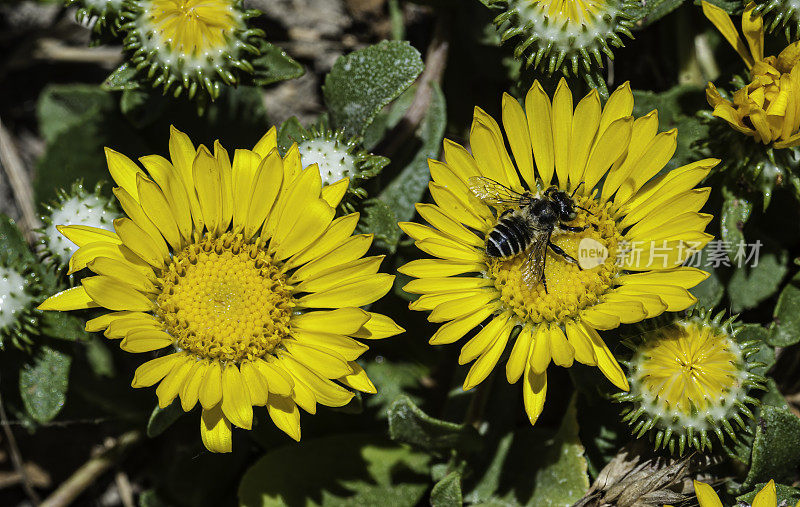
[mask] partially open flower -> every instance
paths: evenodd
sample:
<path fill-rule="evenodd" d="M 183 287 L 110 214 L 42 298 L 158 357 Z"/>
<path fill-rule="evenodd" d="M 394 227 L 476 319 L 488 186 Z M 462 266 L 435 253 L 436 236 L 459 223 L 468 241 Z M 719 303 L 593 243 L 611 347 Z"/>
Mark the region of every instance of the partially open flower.
<path fill-rule="evenodd" d="M 205 91 L 213 100 L 219 96 L 221 89 L 220 84 L 235 85 L 239 82 L 241 73 L 253 73 L 252 61 L 259 53 L 257 39 L 264 36 L 263 31 L 248 27 L 248 19 L 258 15 L 258 11 L 244 10 L 239 0 L 131 0 L 126 16 L 129 20 L 123 27 L 127 33 L 124 41 L 125 49 L 133 52 L 129 62 L 151 82 L 154 87 L 162 86 L 165 93 L 171 91 L 176 97 L 185 91 L 191 99 L 200 91 Z"/>
<path fill-rule="evenodd" d="M 732 101 L 724 98 L 713 84 L 709 83 L 706 91 L 708 102 L 714 109 L 713 114 L 727 122 L 735 130 L 754 138 L 757 142 L 781 149 L 800 145 L 800 68 L 797 64 L 800 60 L 800 42 L 788 46 L 777 56 L 764 56 L 764 39 L 763 20 L 754 12 L 755 4 L 749 3 L 742 16 L 742 26 L 749 51 L 745 46 L 728 15 L 722 9 L 704 1 L 702 10 L 739 53 L 749 70 L 751 82 L 733 93 Z"/>
<path fill-rule="evenodd" d="M 87 323 L 87 331 L 104 331 L 108 338 L 121 340 L 120 347 L 131 354 L 167 350 L 140 366 L 133 377 L 133 388 L 157 386 L 156 394 L 162 409 L 178 398 L 185 412 L 202 405 L 201 436 L 208 450 L 227 453 L 232 447 L 232 425 L 250 430 L 253 420 L 253 406 L 264 406 L 275 425 L 296 440 L 300 440 L 300 409 L 315 414 L 317 405 L 346 406 L 356 391 L 375 392 L 374 386 L 356 360 L 368 347 L 356 339 L 380 339 L 403 331 L 390 318 L 360 309 L 380 298 L 392 287 L 394 276 L 378 273 L 383 256 L 363 257 L 373 241 L 370 235 L 352 235 L 359 218 L 356 213 L 334 219 L 335 211 L 347 188 L 347 178 L 323 188 L 316 164 L 303 169 L 296 145 L 282 157 L 277 150 L 275 129 L 270 130 L 252 150 L 237 149 L 232 160 L 218 141 L 212 152 L 202 145 L 196 149 L 187 135 L 172 128 L 169 144 L 171 161 L 156 155 L 139 158 L 147 173 L 126 156 L 109 149 L 105 150 L 111 176 L 119 186 L 113 190 L 127 216 L 114 221 L 114 231 L 84 226 L 64 226 L 59 231 L 80 247 L 70 258 L 70 272 L 87 268 L 97 275 L 81 279 L 81 285 L 48 298 L 39 309 L 63 311 L 102 307 L 109 311 Z"/>
<path fill-rule="evenodd" d="M 631 37 L 630 29 L 633 25 L 632 12 L 637 6 L 637 2 L 626 0 L 490 0 L 490 5 L 504 11 L 495 18 L 495 23 L 502 34 L 502 40 L 516 39 L 515 57 L 523 59 L 528 66 L 541 67 L 550 74 L 560 70 L 566 75 L 580 75 L 595 79 L 597 85 L 605 88 L 605 81 L 593 71 L 602 66 L 603 55 L 613 60 L 612 47 L 622 47 L 623 43 L 620 34 Z"/>
<path fill-rule="evenodd" d="M 722 507 L 722 503 L 711 485 L 694 480 L 695 493 L 700 507 Z M 755 496 L 750 507 L 778 507 L 776 486 L 774 480 L 770 480 Z M 742 501 L 739 505 L 745 506 L 749 505 Z M 795 507 L 800 507 L 799 501 Z M 781 503 L 782 507 L 786 503 Z"/>
<path fill-rule="evenodd" d="M 765 380 L 751 371 L 757 365 L 747 359 L 758 350 L 754 343 L 739 343 L 736 338 L 742 328 L 731 318 L 723 321 L 723 311 L 712 317 L 709 311 L 697 311 L 687 317 L 643 334 L 640 342 L 634 345 L 634 355 L 629 364 L 630 370 L 628 377 L 631 388 L 630 392 L 615 395 L 617 400 L 629 404 L 623 411 L 623 420 L 629 423 L 638 438 L 652 430 L 656 448 L 668 448 L 681 454 L 688 448 L 711 449 L 710 436 L 715 435 L 722 442 L 726 433 L 735 442 L 737 438 L 732 421 L 745 431 L 747 427 L 742 416 L 752 418 L 753 414 L 747 405 L 754 405 L 758 401 L 748 395 L 750 389 L 761 388 Z"/>

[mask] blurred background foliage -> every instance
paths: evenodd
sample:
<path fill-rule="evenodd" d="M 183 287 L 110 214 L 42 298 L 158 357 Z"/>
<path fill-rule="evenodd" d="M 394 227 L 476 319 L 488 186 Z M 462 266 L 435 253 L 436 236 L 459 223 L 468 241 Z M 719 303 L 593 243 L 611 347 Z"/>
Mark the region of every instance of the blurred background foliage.
<path fill-rule="evenodd" d="M 593 368 L 552 369 L 547 407 L 534 428 L 529 425 L 520 402 L 520 388 L 498 380 L 466 394 L 460 388 L 467 368 L 457 367 L 457 348 L 428 346 L 434 327 L 419 313 L 406 311 L 412 296 L 401 289 L 408 279 L 398 274 L 394 291 L 373 306 L 406 327 L 406 334 L 372 345 L 361 359 L 379 394 L 355 399 L 349 406 L 303 417 L 303 440 L 295 445 L 257 412 L 253 432 L 235 431 L 235 453 L 210 455 L 197 438 L 196 420 L 175 407 L 155 411 L 152 391 L 129 388 L 132 372 L 141 361 L 83 329 L 84 316 L 36 315 L 32 346 L 0 350 L 0 505 L 32 505 L 64 485 L 78 505 L 202 506 L 333 505 L 569 505 L 582 499 L 600 471 L 627 446 L 637 445 L 619 419 L 619 407 L 609 402 L 610 387 Z M 438 158 L 444 136 L 464 144 L 476 104 L 497 118 L 503 90 L 520 97 L 537 77 L 551 94 L 558 79 L 525 71 L 491 25 L 494 14 L 478 0 L 255 0 L 245 4 L 264 13 L 252 21 L 277 48 L 268 54 L 276 83 L 258 87 L 227 88 L 198 115 L 197 103 L 140 89 L 120 91 L 104 79 L 122 60 L 119 45 L 88 46 L 91 30 L 75 21 L 75 9 L 58 3 L 4 0 L 0 8 L 0 164 L 0 261 L 34 276 L 43 296 L 74 283 L 31 248 L 43 207 L 77 180 L 110 196 L 103 146 L 134 156 L 166 153 L 169 124 L 187 132 L 195 143 L 210 146 L 218 138 L 227 149 L 252 146 L 271 125 L 279 125 L 282 147 L 321 119 L 360 139 L 361 147 L 392 162 L 363 185 L 368 197 L 355 206 L 362 214 L 360 230 L 376 234 L 375 252 L 388 254 L 383 270 L 390 271 L 419 255 L 395 224 L 415 217 L 414 203 L 427 199 L 428 158 Z M 702 473 L 728 488 L 729 499 L 749 499 L 770 478 L 780 482 L 779 498 L 797 502 L 800 455 L 800 285 L 798 270 L 800 213 L 791 188 L 773 181 L 766 192 L 722 174 L 712 175 L 713 196 L 704 210 L 716 216 L 708 231 L 726 241 L 762 242 L 759 265 L 741 270 L 721 262 L 694 292 L 703 306 L 738 312 L 762 350 L 758 356 L 771 380 L 749 434 L 709 460 Z M 604 70 L 610 89 L 630 80 L 638 116 L 658 108 L 661 131 L 678 127 L 678 151 L 666 170 L 711 154 L 703 141 L 710 135 L 698 112 L 708 109 L 703 90 L 708 79 L 726 83 L 741 64 L 694 4 L 680 0 L 643 1 L 633 33 Z M 628 353 L 618 339 L 638 332 L 625 326 L 602 336 L 621 359 Z M 574 96 L 582 97 L 588 87 L 580 79 L 572 83 Z M 768 48 L 783 48 L 782 35 L 770 38 Z M 742 3 L 726 2 L 724 8 L 740 12 Z"/>

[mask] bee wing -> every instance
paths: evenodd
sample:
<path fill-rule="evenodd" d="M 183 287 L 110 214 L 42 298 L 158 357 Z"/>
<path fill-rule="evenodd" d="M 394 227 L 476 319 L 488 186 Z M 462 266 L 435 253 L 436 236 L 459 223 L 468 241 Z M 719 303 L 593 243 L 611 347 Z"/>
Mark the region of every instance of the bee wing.
<path fill-rule="evenodd" d="M 492 179 L 478 176 L 469 177 L 468 185 L 471 192 L 485 203 L 496 206 L 501 205 L 507 206 L 512 205 L 521 205 L 527 202 L 530 198 L 525 195 L 519 193 Z"/>
<path fill-rule="evenodd" d="M 550 234 L 547 230 L 533 229 L 534 234 L 534 238 L 526 253 L 526 256 L 522 268 L 522 276 L 523 280 L 532 291 L 541 281 L 544 275 L 545 262 Z"/>

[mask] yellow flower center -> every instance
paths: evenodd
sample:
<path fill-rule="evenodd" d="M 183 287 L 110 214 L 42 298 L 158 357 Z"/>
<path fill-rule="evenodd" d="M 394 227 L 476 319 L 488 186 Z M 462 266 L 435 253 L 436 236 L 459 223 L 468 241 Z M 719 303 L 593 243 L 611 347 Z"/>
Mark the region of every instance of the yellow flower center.
<path fill-rule="evenodd" d="M 606 7 L 605 0 L 530 0 L 530 4 L 538 4 L 544 9 L 547 16 L 561 21 L 568 20 L 574 23 L 580 24 L 592 21 L 594 17 Z"/>
<path fill-rule="evenodd" d="M 157 314 L 165 324 L 167 330 L 176 340 L 177 346 L 199 357 L 239 362 L 260 357 L 270 353 L 281 340 L 289 336 L 289 322 L 294 304 L 284 275 L 267 252 L 256 244 L 245 242 L 240 234 L 226 233 L 216 238 L 207 235 L 199 242 L 188 246 L 174 257 L 160 275 L 162 291 L 157 298 Z"/>
<path fill-rule="evenodd" d="M 228 45 L 229 33 L 241 24 L 230 2 L 223 0 L 151 0 L 145 11 L 145 17 L 160 41 L 186 56 L 201 56 L 206 52 L 222 49 Z"/>
<path fill-rule="evenodd" d="M 581 309 L 593 305 L 612 285 L 618 269 L 616 262 L 618 247 L 622 237 L 610 212 L 609 203 L 601 203 L 590 197 L 575 196 L 575 203 L 589 211 L 578 210 L 578 217 L 568 225 L 577 227 L 590 226 L 582 232 L 554 231 L 551 241 L 575 259 L 579 259 L 582 253 L 591 257 L 597 265 L 588 269 L 583 269 L 547 248 L 543 278 L 546 282 L 546 286 L 541 282 L 531 288 L 525 280 L 526 268 L 526 252 L 506 260 L 492 258 L 488 262 L 489 272 L 505 306 L 513 311 L 520 319 L 535 323 L 556 321 L 561 322 L 569 318 L 577 317 Z"/>
<path fill-rule="evenodd" d="M 645 344 L 635 359 L 637 383 L 645 394 L 666 411 L 676 411 L 688 415 L 695 409 L 702 412 L 718 404 L 731 391 L 740 388 L 738 363 L 740 359 L 739 348 L 726 333 L 711 327 L 692 324 L 672 325 L 658 333 Z"/>

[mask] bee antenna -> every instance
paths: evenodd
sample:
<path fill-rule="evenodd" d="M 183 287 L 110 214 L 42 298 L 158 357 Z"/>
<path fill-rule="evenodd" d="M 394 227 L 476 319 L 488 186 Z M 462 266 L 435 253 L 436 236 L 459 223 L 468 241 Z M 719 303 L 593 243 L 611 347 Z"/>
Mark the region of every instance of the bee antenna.
<path fill-rule="evenodd" d="M 571 197 L 575 197 L 574 196 L 578 190 L 584 183 L 584 181 L 581 181 L 578 185 L 573 191 L 571 195 Z M 583 209 L 582 207 L 581 209 Z"/>
<path fill-rule="evenodd" d="M 585 208 L 580 206 L 574 205 L 574 207 L 580 209 L 584 211 L 588 214 L 593 216 L 593 212 L 592 214 L 588 209 Z"/>

